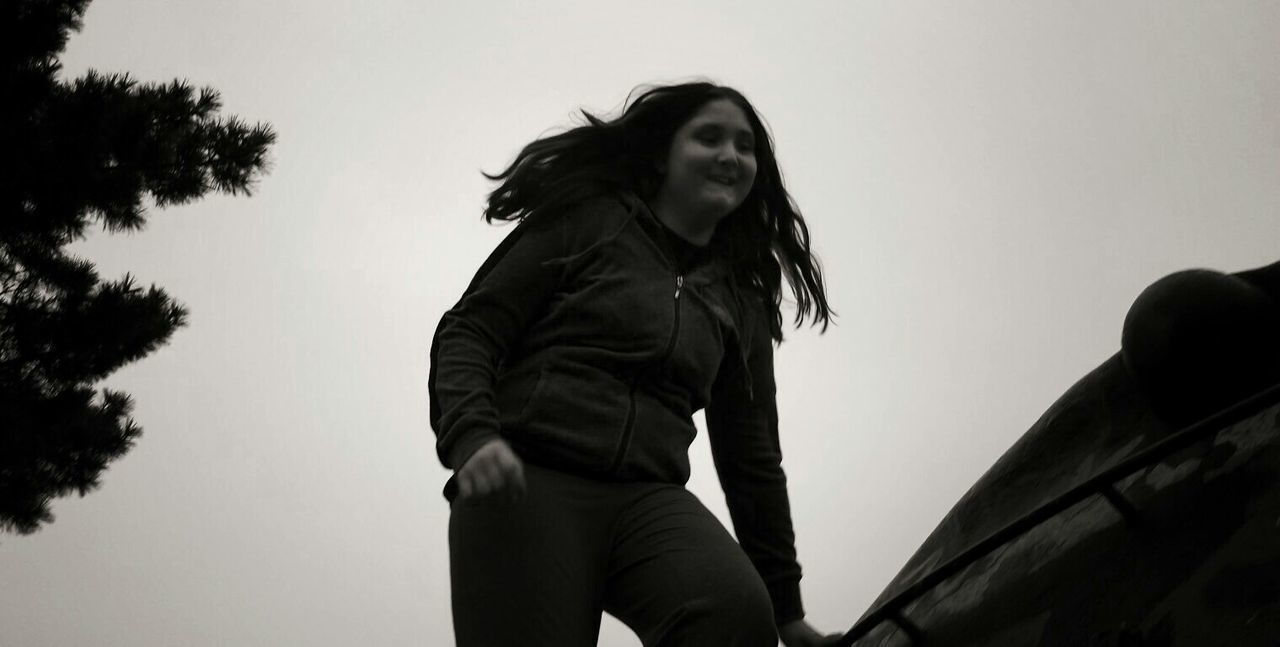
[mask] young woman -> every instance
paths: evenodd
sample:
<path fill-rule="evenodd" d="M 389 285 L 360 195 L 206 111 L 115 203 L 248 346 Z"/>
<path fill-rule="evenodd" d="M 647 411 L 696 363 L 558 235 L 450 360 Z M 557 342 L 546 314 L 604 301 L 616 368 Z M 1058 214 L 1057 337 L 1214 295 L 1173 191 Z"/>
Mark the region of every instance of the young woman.
<path fill-rule="evenodd" d="M 785 475 L 781 467 L 772 355 L 774 342 L 782 340 L 781 279 L 788 281 L 797 305 L 796 325 L 810 315 L 825 328 L 831 315 L 807 228 L 784 188 L 768 133 L 750 103 L 734 89 L 706 83 L 649 88 L 609 122 L 584 112 L 588 124 L 529 144 L 502 174 L 485 211 L 486 220 L 518 220 L 517 226 L 483 264 L 460 301 L 441 320 L 431 347 L 431 419 L 442 464 L 456 471 L 444 490 L 451 505 L 449 536 L 455 637 L 459 646 L 595 645 L 603 610 L 635 629 L 645 645 L 755 646 L 831 644 L 838 636 L 822 636 L 804 621 Z M 692 415 L 704 407 L 713 456 L 739 542 L 684 486 L 689 476 L 687 449 L 695 434 Z"/>

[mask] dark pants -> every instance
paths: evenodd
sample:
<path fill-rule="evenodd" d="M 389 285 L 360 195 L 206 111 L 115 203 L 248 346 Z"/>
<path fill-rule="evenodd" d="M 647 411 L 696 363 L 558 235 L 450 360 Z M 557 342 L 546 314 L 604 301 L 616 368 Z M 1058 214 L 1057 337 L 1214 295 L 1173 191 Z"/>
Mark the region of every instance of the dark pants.
<path fill-rule="evenodd" d="M 653 483 L 604 483 L 526 463 L 527 498 L 520 503 L 457 501 L 452 504 L 449 535 L 454 631 L 459 647 L 551 646 L 583 647 L 596 645 L 603 610 L 635 630 L 646 647 L 703 646 L 777 647 L 771 603 L 763 583 L 738 544 L 694 495 L 681 486 Z"/>

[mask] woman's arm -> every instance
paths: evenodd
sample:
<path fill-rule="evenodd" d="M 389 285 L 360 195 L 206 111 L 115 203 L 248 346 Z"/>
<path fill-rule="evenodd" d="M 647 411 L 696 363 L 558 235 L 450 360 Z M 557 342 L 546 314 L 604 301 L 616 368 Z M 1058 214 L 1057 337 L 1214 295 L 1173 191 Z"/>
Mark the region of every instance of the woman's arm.
<path fill-rule="evenodd" d="M 776 623 L 781 627 L 804 616 L 799 587 L 801 570 L 796 557 L 786 478 L 782 468 L 773 369 L 773 344 L 762 312 L 755 312 L 744 324 L 751 327 L 748 343 L 744 367 L 739 354 L 731 349 L 717 378 L 706 411 L 706 419 L 713 456 L 738 541 L 764 580 L 773 602 Z M 751 374 L 749 387 L 745 372 Z"/>
<path fill-rule="evenodd" d="M 457 470 L 482 446 L 499 438 L 499 419 L 494 400 L 494 389 L 499 365 L 521 341 L 529 327 L 544 313 L 549 300 L 563 288 L 570 265 L 565 262 L 598 245 L 607 232 L 625 222 L 630 208 L 615 196 L 599 196 L 565 208 L 529 216 L 512 231 L 481 266 L 460 301 L 442 317 L 432 342 L 429 386 L 431 426 L 437 435 L 437 452 L 444 466 Z"/>
<path fill-rule="evenodd" d="M 490 255 L 478 271 L 460 301 L 442 317 L 432 341 L 429 387 L 431 425 L 437 435 L 437 452 L 442 463 L 453 470 L 461 467 L 476 450 L 499 436 L 498 413 L 494 404 L 494 390 L 497 368 L 505 355 L 516 344 L 530 322 L 541 310 L 559 283 L 561 268 L 544 262 L 565 255 L 567 222 L 565 218 L 547 214 L 528 218 L 517 226 Z"/>

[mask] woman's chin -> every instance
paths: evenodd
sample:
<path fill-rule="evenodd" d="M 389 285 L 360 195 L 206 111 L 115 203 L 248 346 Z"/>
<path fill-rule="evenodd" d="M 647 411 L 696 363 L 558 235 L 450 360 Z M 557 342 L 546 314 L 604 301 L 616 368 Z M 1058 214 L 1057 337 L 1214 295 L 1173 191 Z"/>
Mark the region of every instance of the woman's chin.
<path fill-rule="evenodd" d="M 722 217 L 735 209 L 741 204 L 742 200 L 739 196 L 729 191 L 710 191 L 705 197 L 704 203 L 709 210 L 720 211 Z"/>

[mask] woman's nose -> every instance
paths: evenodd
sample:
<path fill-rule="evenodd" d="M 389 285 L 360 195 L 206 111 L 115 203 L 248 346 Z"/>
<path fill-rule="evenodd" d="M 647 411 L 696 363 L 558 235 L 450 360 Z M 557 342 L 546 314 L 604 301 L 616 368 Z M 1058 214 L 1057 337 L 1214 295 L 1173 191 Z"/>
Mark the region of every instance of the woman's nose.
<path fill-rule="evenodd" d="M 723 145 L 718 148 L 716 159 L 718 163 L 737 165 L 739 161 L 736 148 L 731 144 L 727 145 Z"/>

